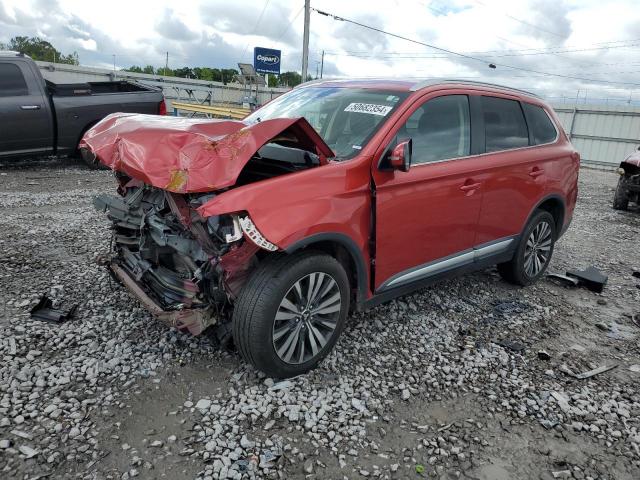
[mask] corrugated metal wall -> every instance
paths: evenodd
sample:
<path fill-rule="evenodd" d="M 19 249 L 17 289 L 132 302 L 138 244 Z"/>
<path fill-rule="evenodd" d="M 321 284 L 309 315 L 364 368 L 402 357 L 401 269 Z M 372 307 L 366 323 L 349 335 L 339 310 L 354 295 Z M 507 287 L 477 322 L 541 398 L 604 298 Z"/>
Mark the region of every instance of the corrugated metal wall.
<path fill-rule="evenodd" d="M 573 144 L 580 153 L 583 163 L 606 167 L 616 167 L 623 159 L 640 145 L 640 107 L 625 107 L 589 106 L 581 105 L 577 108 L 569 108 L 565 105 L 558 105 L 553 107 L 560 119 L 566 132 L 571 138 Z"/>
<path fill-rule="evenodd" d="M 240 103 L 245 95 L 255 95 L 255 87 L 251 90 L 238 83 L 230 83 L 226 84 L 210 81 L 120 71 L 115 72 L 104 69 L 36 61 L 44 78 L 55 83 L 70 83 L 123 80 L 139 81 L 154 86 L 161 87 L 167 100 L 188 101 L 198 103 Z M 284 88 L 276 88 L 260 87 L 257 95 L 259 103 L 265 103 L 290 89 Z"/>

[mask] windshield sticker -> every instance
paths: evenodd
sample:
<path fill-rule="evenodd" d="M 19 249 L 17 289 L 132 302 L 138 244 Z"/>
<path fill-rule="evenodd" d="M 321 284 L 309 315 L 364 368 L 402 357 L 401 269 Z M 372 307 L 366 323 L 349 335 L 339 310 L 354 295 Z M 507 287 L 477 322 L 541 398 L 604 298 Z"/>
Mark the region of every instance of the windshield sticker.
<path fill-rule="evenodd" d="M 381 116 L 385 116 L 391 111 L 393 107 L 391 106 L 373 104 L 361 103 L 351 103 L 345 108 L 344 112 L 352 112 L 363 113 Z"/>

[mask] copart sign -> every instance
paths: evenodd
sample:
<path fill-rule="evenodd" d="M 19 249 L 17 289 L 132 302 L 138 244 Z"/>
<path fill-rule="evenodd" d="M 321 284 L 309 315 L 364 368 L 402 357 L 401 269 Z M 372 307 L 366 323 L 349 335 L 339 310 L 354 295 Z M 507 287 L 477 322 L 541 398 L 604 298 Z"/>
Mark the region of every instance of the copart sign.
<path fill-rule="evenodd" d="M 259 47 L 254 47 L 254 69 L 259 73 L 275 74 L 280 75 L 281 54 L 280 50 L 271 49 Z"/>

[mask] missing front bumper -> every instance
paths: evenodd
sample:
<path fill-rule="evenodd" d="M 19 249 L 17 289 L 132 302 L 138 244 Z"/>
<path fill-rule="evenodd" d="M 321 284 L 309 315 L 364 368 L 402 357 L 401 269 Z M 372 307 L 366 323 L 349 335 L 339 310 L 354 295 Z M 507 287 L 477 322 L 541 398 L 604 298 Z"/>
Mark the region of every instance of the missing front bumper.
<path fill-rule="evenodd" d="M 129 275 L 127 271 L 114 262 L 109 260 L 99 262 L 109 267 L 116 278 L 129 289 L 129 290 L 143 305 L 151 314 L 159 320 L 168 325 L 183 331 L 186 330 L 194 335 L 198 335 L 210 326 L 215 325 L 217 321 L 210 308 L 187 308 L 176 310 L 165 310 L 149 296 L 137 282 Z"/>

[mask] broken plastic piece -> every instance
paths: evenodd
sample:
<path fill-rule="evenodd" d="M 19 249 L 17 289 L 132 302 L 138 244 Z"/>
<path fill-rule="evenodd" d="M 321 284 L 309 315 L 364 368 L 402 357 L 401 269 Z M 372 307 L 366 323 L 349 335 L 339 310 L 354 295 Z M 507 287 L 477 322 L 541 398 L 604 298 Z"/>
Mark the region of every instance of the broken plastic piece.
<path fill-rule="evenodd" d="M 614 364 L 609 366 L 605 365 L 599 367 L 579 374 L 575 374 L 571 369 L 570 370 L 566 364 L 562 364 L 559 369 L 563 372 L 575 378 L 580 380 L 590 378 L 594 376 L 599 374 L 604 373 L 618 367 L 618 364 Z"/>
<path fill-rule="evenodd" d="M 546 276 L 551 279 L 554 280 L 558 281 L 558 283 L 564 284 L 568 286 L 577 286 L 579 282 L 577 278 L 557 273 L 548 273 Z"/>
<path fill-rule="evenodd" d="M 53 302 L 45 295 L 43 295 L 37 305 L 31 309 L 30 314 L 33 319 L 59 324 L 70 319 L 74 315 L 78 305 L 74 305 L 67 311 L 52 308 Z"/>
<path fill-rule="evenodd" d="M 571 270 L 567 271 L 567 276 L 571 276 L 577 278 L 580 284 L 584 285 L 590 290 L 599 293 L 601 293 L 608 280 L 608 276 L 604 275 L 598 270 L 593 267 L 589 267 L 583 271 L 577 270 Z"/>

